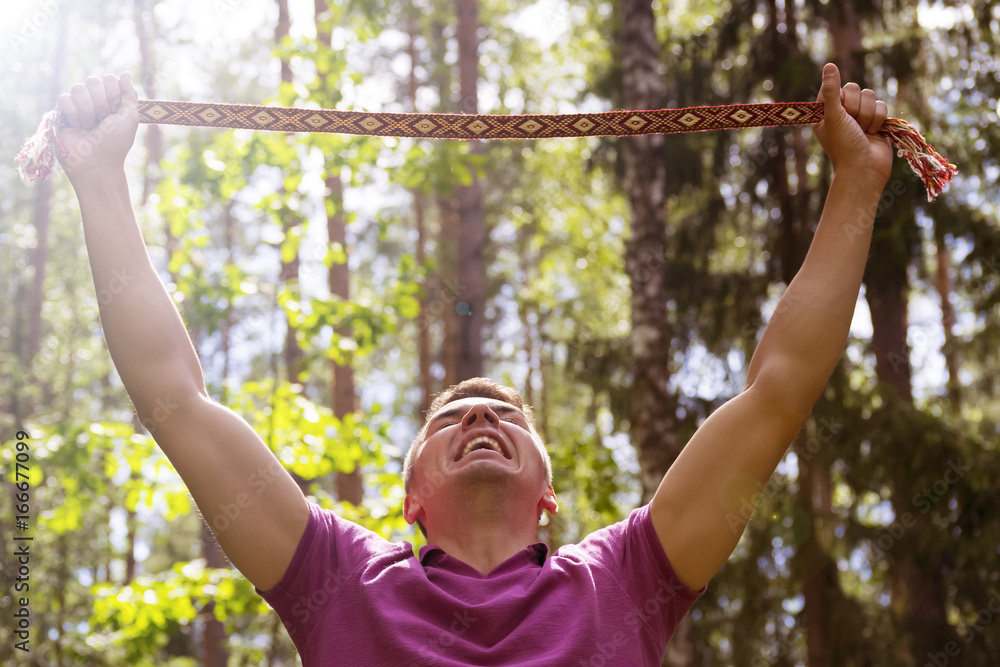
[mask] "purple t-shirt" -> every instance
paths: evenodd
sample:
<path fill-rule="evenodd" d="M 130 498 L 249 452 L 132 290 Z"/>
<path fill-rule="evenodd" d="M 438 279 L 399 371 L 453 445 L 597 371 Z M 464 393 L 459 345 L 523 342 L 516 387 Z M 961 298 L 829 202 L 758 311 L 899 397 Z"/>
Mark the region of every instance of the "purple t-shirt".
<path fill-rule="evenodd" d="M 273 589 L 259 594 L 276 610 L 308 667 L 339 665 L 383 667 L 498 665 L 537 666 L 660 665 L 668 641 L 682 617 L 705 590 L 693 591 L 678 580 L 655 533 L 647 505 L 633 511 L 627 519 L 593 533 L 577 545 L 565 545 L 547 557 L 548 547 L 540 542 L 515 555 L 485 575 L 434 546 L 424 546 L 416 558 L 409 543 L 393 543 L 310 502 L 310 519 L 285 576 Z"/>

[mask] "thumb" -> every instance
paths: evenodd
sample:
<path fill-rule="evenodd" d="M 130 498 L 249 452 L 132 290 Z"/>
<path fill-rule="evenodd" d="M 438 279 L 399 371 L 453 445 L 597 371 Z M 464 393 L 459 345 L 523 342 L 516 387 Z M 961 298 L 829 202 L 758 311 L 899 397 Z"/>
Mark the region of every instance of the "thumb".
<path fill-rule="evenodd" d="M 839 70 L 835 64 L 831 63 L 827 63 L 823 70 L 822 85 L 820 93 L 820 97 L 825 105 L 825 112 L 829 114 L 842 107 L 841 98 L 841 76 Z"/>

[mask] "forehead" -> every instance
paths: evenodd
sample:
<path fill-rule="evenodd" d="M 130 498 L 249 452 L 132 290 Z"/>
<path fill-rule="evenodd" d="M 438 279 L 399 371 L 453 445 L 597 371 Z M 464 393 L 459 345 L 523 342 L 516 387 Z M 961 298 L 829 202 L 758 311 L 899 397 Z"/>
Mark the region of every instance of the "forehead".
<path fill-rule="evenodd" d="M 443 406 L 435 413 L 428 418 L 427 423 L 429 424 L 439 419 L 459 417 L 465 414 L 476 405 L 485 404 L 492 410 L 498 414 L 513 413 L 519 414 L 523 416 L 523 412 L 513 405 L 497 399 L 474 397 L 469 397 L 447 403 Z"/>

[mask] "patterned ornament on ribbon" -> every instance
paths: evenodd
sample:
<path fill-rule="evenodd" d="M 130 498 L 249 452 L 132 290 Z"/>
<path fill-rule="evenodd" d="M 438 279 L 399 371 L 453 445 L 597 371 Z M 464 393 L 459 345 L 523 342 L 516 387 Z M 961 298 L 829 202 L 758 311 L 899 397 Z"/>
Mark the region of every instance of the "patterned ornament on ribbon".
<path fill-rule="evenodd" d="M 768 126 L 792 126 L 812 124 L 824 119 L 823 102 L 768 103 L 697 107 L 678 109 L 612 111 L 586 114 L 541 114 L 519 115 L 480 114 L 432 114 L 289 108 L 270 106 L 154 100 L 138 100 L 140 123 L 285 132 L 320 132 L 352 135 L 462 140 L 489 139 L 527 139 L 599 136 L 626 136 L 680 133 Z M 927 143 L 915 128 L 900 119 L 887 119 L 879 133 L 887 137 L 925 184 L 930 202 L 959 171 Z M 57 162 L 51 148 L 54 142 L 65 157 L 65 149 L 58 140 L 57 112 L 52 111 L 44 117 L 37 133 L 27 141 L 16 157 L 22 178 L 27 181 L 46 178 Z"/>

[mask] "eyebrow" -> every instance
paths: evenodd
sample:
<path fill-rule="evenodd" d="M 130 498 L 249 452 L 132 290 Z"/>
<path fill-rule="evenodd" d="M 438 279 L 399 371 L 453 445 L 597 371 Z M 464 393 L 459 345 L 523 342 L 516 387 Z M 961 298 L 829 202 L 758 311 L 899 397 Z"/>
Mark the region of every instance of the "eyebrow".
<path fill-rule="evenodd" d="M 454 407 L 438 413 L 428 422 L 428 428 L 439 420 L 446 418 L 453 418 L 467 413 L 470 407 Z M 507 414 L 512 413 L 517 413 L 526 419 L 522 411 L 511 405 L 503 403 L 497 403 L 499 404 L 487 406 L 494 412 Z"/>

